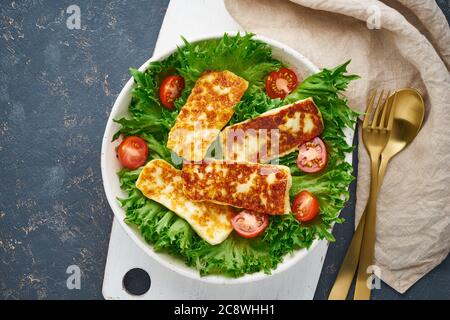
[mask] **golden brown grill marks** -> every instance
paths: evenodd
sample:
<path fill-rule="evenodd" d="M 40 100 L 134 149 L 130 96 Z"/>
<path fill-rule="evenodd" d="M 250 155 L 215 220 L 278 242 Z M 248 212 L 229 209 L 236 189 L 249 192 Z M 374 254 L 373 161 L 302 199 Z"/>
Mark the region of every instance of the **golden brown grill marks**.
<path fill-rule="evenodd" d="M 208 148 L 216 138 L 220 131 L 228 122 L 234 113 L 234 107 L 240 100 L 248 86 L 248 82 L 229 71 L 207 71 L 197 81 L 185 105 L 182 107 L 174 125 L 169 134 L 167 147 L 185 159 L 198 161 L 204 158 Z"/>
<path fill-rule="evenodd" d="M 187 198 L 183 192 L 183 181 L 181 175 L 181 171 L 176 169 L 168 163 L 163 160 L 151 160 L 143 169 L 136 183 L 137 188 L 148 198 L 153 200 L 163 205 L 177 214 L 188 222 L 199 236 L 211 244 L 217 244 L 226 239 L 233 229 L 231 225 L 231 219 L 234 215 L 234 211 L 230 207 L 208 202 L 194 202 Z"/>
<path fill-rule="evenodd" d="M 182 170 L 183 186 L 184 193 L 190 200 L 197 201 L 211 201 L 217 203 L 230 205 L 235 207 L 248 209 L 253 211 L 271 214 L 283 214 L 289 212 L 289 197 L 288 193 L 291 185 L 291 177 L 289 168 L 284 166 L 268 165 L 253 163 L 228 162 L 213 160 L 210 160 L 199 163 L 185 163 Z"/>
<path fill-rule="evenodd" d="M 266 162 L 284 155 L 296 150 L 302 144 L 318 136 L 322 133 L 324 127 L 322 117 L 319 110 L 312 99 L 308 98 L 264 113 L 257 117 L 234 125 L 226 128 L 221 134 L 221 140 L 224 151 L 224 158 L 228 160 L 251 161 Z M 244 136 L 236 139 L 236 135 Z"/>

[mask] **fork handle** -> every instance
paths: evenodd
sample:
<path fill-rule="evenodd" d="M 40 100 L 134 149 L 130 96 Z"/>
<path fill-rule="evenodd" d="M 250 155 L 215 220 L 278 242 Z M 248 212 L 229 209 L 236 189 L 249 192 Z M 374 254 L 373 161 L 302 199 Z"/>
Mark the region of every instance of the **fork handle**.
<path fill-rule="evenodd" d="M 371 157 L 371 174 L 370 193 L 366 212 L 366 216 L 362 241 L 362 245 L 360 254 L 357 278 L 355 287 L 354 300 L 369 300 L 371 293 L 371 283 L 368 283 L 368 268 L 373 264 L 374 256 L 374 250 L 376 234 L 376 211 L 378 191 L 378 179 L 379 155 Z"/>
<path fill-rule="evenodd" d="M 357 227 L 347 251 L 336 279 L 328 298 L 330 300 L 345 300 L 347 296 L 356 271 L 359 263 L 360 252 L 364 229 L 367 207 L 366 205 Z M 389 158 L 382 155 L 380 165 L 378 171 L 378 192 L 384 180 L 385 173 L 389 159 Z"/>
<path fill-rule="evenodd" d="M 328 298 L 330 300 L 345 300 L 347 296 L 357 268 L 359 260 L 361 244 L 363 236 L 363 233 L 365 222 L 366 211 L 364 211 L 361 217 L 346 254 L 332 289 Z"/>

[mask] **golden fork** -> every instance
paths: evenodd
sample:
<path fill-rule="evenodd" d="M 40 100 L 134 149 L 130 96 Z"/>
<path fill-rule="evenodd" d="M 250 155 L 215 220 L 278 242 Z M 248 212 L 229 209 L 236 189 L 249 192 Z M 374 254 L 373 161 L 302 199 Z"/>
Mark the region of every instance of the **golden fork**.
<path fill-rule="evenodd" d="M 373 264 L 376 233 L 376 211 L 378 191 L 378 173 L 381 153 L 385 147 L 389 139 L 392 130 L 394 114 L 387 105 L 389 94 L 387 94 L 385 104 L 382 103 L 384 91 L 383 89 L 379 97 L 372 123 L 369 125 L 369 119 L 372 112 L 373 104 L 375 99 L 376 91 L 374 91 L 369 103 L 367 112 L 363 121 L 362 134 L 363 142 L 369 155 L 371 162 L 371 174 L 370 191 L 365 220 L 361 251 L 360 252 L 358 270 L 355 288 L 354 300 L 369 300 L 371 292 L 371 283 L 369 283 L 368 274 L 369 267 Z M 382 108 L 381 118 L 379 115 Z"/>
<path fill-rule="evenodd" d="M 384 90 L 380 94 L 371 126 L 369 124 L 376 95 L 374 90 L 368 104 L 363 124 L 363 140 L 368 150 L 366 143 L 370 144 L 372 152 L 368 152 L 371 156 L 372 169 L 371 190 L 378 187 L 378 168 L 380 155 L 386 144 L 389 139 L 389 135 L 392 128 L 393 111 L 391 111 L 393 105 L 392 98 L 389 104 L 389 92 L 384 104 L 382 104 Z M 360 255 L 360 249 L 363 236 L 363 231 L 365 224 L 366 213 L 368 206 L 362 216 L 348 251 L 345 257 L 335 283 L 329 295 L 329 300 L 336 300 L 345 299 L 351 285 Z M 388 112 L 390 115 L 387 126 L 386 119 Z M 376 177 L 373 178 L 375 167 Z"/>

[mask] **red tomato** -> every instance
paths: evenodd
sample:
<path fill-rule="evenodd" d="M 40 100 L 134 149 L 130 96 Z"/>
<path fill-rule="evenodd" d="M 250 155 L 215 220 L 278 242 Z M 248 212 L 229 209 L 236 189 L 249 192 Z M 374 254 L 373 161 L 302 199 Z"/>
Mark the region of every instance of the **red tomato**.
<path fill-rule="evenodd" d="M 244 210 L 237 214 L 231 221 L 233 227 L 239 235 L 245 238 L 252 238 L 258 236 L 268 225 L 268 215 L 259 213 L 251 212 Z"/>
<path fill-rule="evenodd" d="M 271 72 L 267 78 L 265 84 L 266 91 L 270 98 L 274 99 L 279 98 L 283 99 L 291 92 L 295 89 L 298 84 L 298 80 L 296 74 L 290 69 L 286 68 L 282 68 L 277 71 Z"/>
<path fill-rule="evenodd" d="M 324 143 L 318 136 L 312 140 L 305 143 L 300 146 L 297 161 L 297 165 L 300 170 L 304 172 L 310 173 L 314 173 L 318 172 L 322 170 L 326 167 L 328 159 L 328 154 Z"/>
<path fill-rule="evenodd" d="M 148 156 L 148 147 L 146 143 L 143 139 L 136 136 L 128 136 L 122 141 L 117 150 L 119 160 L 123 166 L 129 169 L 133 170 L 145 164 Z"/>
<path fill-rule="evenodd" d="M 181 95 L 181 93 L 185 86 L 185 83 L 183 77 L 175 75 L 172 75 L 165 78 L 161 84 L 159 93 L 162 104 L 166 107 L 171 110 L 174 108 L 174 103 Z"/>
<path fill-rule="evenodd" d="M 319 211 L 319 203 L 316 197 L 310 192 L 306 190 L 302 190 L 304 191 L 299 192 L 294 199 L 291 209 L 295 216 L 298 221 L 304 222 L 313 220 L 317 215 Z"/>

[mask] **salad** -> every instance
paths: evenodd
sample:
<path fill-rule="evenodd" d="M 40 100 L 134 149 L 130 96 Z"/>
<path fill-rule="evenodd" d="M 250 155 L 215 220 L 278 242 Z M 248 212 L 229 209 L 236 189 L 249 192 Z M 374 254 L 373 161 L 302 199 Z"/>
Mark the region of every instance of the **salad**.
<path fill-rule="evenodd" d="M 122 189 L 127 193 L 127 197 L 119 200 L 126 213 L 126 222 L 138 227 L 146 241 L 157 250 L 167 252 L 180 258 L 188 265 L 199 270 L 201 275 L 216 274 L 234 277 L 261 271 L 271 273 L 286 255 L 300 249 L 310 247 L 315 239 L 334 240 L 331 230 L 332 225 L 343 221 L 339 214 L 349 197 L 348 188 L 353 178 L 351 165 L 345 162 L 345 154 L 352 151 L 352 147 L 346 143 L 344 129 L 354 127 L 358 113 L 350 109 L 342 93 L 356 76 L 347 74 L 346 68 L 350 61 L 331 69 L 327 69 L 303 79 L 281 61 L 273 58 L 270 46 L 248 34 L 232 36 L 225 34 L 223 38 L 192 43 L 184 40 L 184 45 L 164 60 L 151 62 L 146 72 L 130 69 L 135 82 L 127 117 L 113 120 L 121 126 L 112 140 L 122 139 L 116 153 L 123 167 L 118 173 Z M 148 185 L 144 188 L 140 182 L 147 177 L 145 171 L 151 164 L 169 168 L 166 178 L 169 183 L 179 173 L 184 179 L 200 168 L 190 168 L 191 172 L 186 172 L 180 157 L 174 154 L 172 131 L 180 123 L 180 112 L 190 104 L 202 78 L 210 72 L 228 73 L 246 83 L 240 99 L 232 107 L 223 129 L 241 125 L 265 116 L 275 117 L 278 111 L 310 101 L 319 110 L 322 126 L 319 133 L 272 160 L 277 162 L 272 167 L 285 168 L 290 176 L 286 185 L 287 207 L 280 202 L 280 211 L 275 214 L 252 210 L 244 199 L 221 197 L 197 181 L 191 182 L 182 201 L 204 200 L 214 202 L 211 212 L 224 212 L 229 219 L 230 232 L 215 243 L 209 240 L 183 211 L 179 211 L 149 195 Z M 207 170 L 215 170 L 225 164 L 219 161 L 201 168 Z M 272 165 L 245 162 L 246 170 Z M 214 181 L 212 185 L 220 185 L 221 181 Z M 191 189 L 196 192 L 195 197 L 189 193 Z M 183 191 L 171 190 L 169 194 Z"/>

